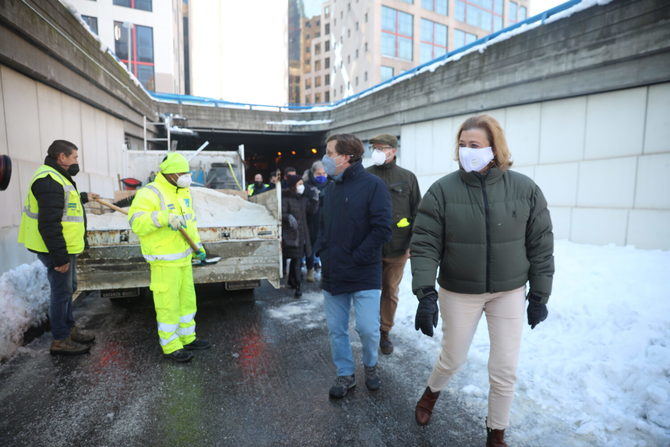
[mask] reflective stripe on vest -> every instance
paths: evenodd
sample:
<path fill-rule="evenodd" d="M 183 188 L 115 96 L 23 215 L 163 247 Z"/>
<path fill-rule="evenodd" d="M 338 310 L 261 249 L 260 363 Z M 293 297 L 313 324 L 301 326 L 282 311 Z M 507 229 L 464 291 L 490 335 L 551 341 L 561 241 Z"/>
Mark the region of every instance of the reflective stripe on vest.
<path fill-rule="evenodd" d="M 177 260 L 182 259 L 188 256 L 192 253 L 192 248 L 187 248 L 189 249 L 181 253 L 174 254 L 156 255 L 143 255 L 147 261 L 173 261 Z"/>

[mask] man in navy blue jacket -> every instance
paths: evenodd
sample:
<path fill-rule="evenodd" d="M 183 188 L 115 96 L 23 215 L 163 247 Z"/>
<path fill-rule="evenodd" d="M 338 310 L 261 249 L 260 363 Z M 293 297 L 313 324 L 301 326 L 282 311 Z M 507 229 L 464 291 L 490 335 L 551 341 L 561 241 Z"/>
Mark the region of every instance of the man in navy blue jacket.
<path fill-rule="evenodd" d="M 350 309 L 353 302 L 356 318 L 356 328 L 363 346 L 363 361 L 367 388 L 372 391 L 379 389 L 381 382 L 376 370 L 379 340 L 379 320 L 382 266 L 381 262 L 382 246 L 391 238 L 392 208 L 390 195 L 386 186 L 380 178 L 369 173 L 362 167 L 361 160 L 364 150 L 360 140 L 351 134 L 332 135 L 327 142 L 326 155 L 323 159 L 325 170 L 335 181 L 327 187 L 320 219 L 319 251 L 322 262 L 322 288 L 324 292 L 324 304 L 330 339 L 333 361 L 337 370 L 335 384 L 330 388 L 329 395 L 334 398 L 342 398 L 356 385 L 354 374 L 355 369 L 348 331 Z"/>

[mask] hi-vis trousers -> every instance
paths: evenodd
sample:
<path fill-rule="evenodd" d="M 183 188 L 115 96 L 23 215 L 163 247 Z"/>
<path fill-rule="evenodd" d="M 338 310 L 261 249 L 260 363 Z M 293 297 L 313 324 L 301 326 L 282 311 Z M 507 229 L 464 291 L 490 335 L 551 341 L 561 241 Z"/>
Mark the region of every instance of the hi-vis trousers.
<path fill-rule="evenodd" d="M 192 267 L 190 264 L 185 266 L 168 266 L 150 265 L 151 275 L 150 289 L 152 290 L 158 326 L 159 341 L 164 354 L 169 354 L 194 341 L 196 337 L 195 330 L 196 296 L 193 282 Z"/>

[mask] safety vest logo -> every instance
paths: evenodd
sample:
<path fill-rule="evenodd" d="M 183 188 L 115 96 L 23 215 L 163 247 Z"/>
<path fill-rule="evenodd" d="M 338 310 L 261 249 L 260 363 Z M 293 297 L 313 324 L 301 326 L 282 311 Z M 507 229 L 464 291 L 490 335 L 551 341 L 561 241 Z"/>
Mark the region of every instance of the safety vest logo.
<path fill-rule="evenodd" d="M 187 208 L 190 208 L 190 199 L 185 197 L 184 202 Z"/>

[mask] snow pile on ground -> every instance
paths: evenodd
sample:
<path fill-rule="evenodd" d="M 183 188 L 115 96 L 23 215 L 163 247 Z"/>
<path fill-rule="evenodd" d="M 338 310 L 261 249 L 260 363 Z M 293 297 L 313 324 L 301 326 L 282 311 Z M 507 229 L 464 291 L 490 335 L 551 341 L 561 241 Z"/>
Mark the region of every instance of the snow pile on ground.
<path fill-rule="evenodd" d="M 212 189 L 197 187 L 191 187 L 191 191 L 198 227 L 202 228 L 226 226 L 226 227 L 243 226 L 270 225 L 276 224 L 275 219 L 265 207 L 245 200 L 238 196 L 217 191 Z M 128 217 L 118 212 L 114 212 L 100 215 L 87 214 L 87 225 L 89 230 L 108 230 L 129 229 Z"/>
<path fill-rule="evenodd" d="M 557 241 L 555 250 L 556 270 L 553 293 L 548 305 L 550 317 L 532 331 L 525 325 L 509 435 L 514 445 L 613 446 L 649 446 L 670 445 L 670 251 L 637 250 L 632 247 L 596 246 Z M 488 385 L 487 365 L 489 345 L 486 321 L 483 316 L 471 346 L 467 364 L 453 378 L 448 388 L 478 415 L 486 416 Z M 428 367 L 424 380 L 440 350 L 441 321 L 434 339 L 414 331 L 414 318 L 417 302 L 411 291 L 411 275 L 408 262 L 402 284 L 394 334 L 411 343 L 426 356 Z"/>
<path fill-rule="evenodd" d="M 46 273 L 46 269 L 39 260 L 31 264 L 23 264 L 5 273 L 0 276 L 0 309 L 2 309 L 2 317 L 0 321 L 0 361 L 8 358 L 19 348 L 23 340 L 23 334 L 31 327 L 43 323 L 47 317 L 50 290 Z"/>

